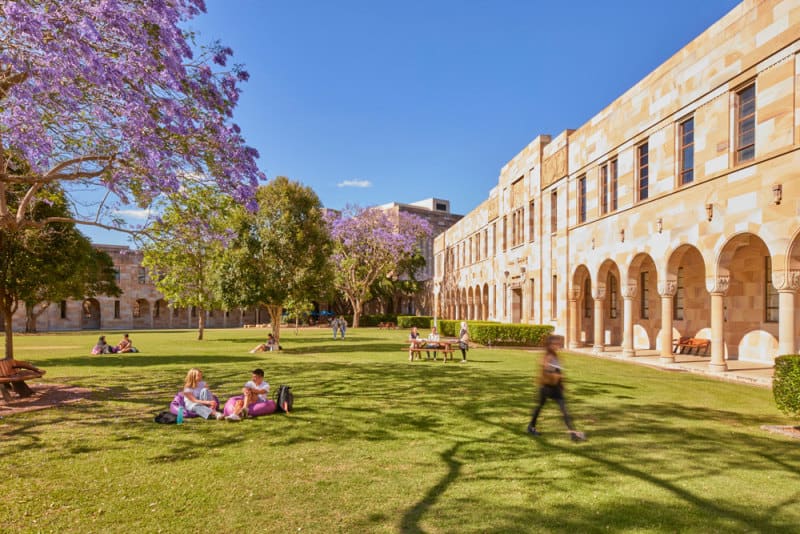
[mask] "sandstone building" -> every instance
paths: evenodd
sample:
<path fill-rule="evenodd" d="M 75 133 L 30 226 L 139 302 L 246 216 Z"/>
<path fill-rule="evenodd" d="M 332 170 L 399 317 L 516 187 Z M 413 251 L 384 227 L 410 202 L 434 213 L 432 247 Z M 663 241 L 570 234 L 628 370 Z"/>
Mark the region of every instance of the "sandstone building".
<path fill-rule="evenodd" d="M 663 360 L 672 361 L 672 340 L 681 336 L 710 338 L 710 369 L 726 370 L 726 359 L 772 361 L 776 355 L 797 352 L 800 339 L 800 128 L 800 1 L 746 0 L 578 129 L 537 137 L 501 169 L 497 184 L 484 202 L 435 240 L 434 296 L 440 317 L 554 325 L 570 347 L 591 346 L 597 351 L 616 345 L 629 357 L 644 349 L 658 349 Z"/>

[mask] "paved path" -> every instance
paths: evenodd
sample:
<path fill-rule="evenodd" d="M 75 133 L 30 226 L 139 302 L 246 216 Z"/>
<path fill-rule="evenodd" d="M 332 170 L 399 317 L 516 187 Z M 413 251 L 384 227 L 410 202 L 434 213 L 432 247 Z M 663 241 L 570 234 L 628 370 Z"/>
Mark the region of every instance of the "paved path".
<path fill-rule="evenodd" d="M 621 347 L 610 346 L 605 348 L 603 353 L 596 354 L 591 347 L 575 349 L 564 349 L 565 351 L 579 353 L 597 357 L 610 359 L 668 370 L 690 372 L 705 375 L 717 379 L 742 383 L 768 388 L 772 388 L 774 366 L 763 362 L 757 362 L 733 360 L 727 360 L 728 371 L 722 372 L 708 370 L 708 365 L 711 357 L 675 354 L 675 363 L 661 363 L 658 350 L 637 350 L 637 357 L 623 357 Z"/>

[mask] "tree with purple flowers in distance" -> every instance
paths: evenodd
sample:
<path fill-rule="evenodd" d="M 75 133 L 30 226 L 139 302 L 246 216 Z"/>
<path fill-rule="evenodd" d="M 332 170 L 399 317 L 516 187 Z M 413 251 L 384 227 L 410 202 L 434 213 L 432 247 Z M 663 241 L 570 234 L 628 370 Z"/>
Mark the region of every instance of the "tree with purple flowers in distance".
<path fill-rule="evenodd" d="M 201 47 L 181 26 L 205 10 L 204 0 L 167 0 L 142 2 L 138 0 L 21 0 L 0 2 L 0 227 L 12 231 L 26 226 L 68 221 L 108 228 L 122 228 L 122 223 L 113 213 L 125 203 L 145 208 L 162 194 L 179 192 L 187 176 L 203 176 L 241 203 L 251 202 L 259 180 L 264 178 L 256 165 L 257 152 L 246 145 L 238 127 L 230 121 L 240 94 L 239 84 L 249 77 L 240 66 L 226 67 L 233 51 L 217 43 Z M 30 216 L 31 208 L 43 186 L 60 182 L 71 201 L 73 214 L 35 222 Z M 14 210 L 5 203 L 5 191 L 11 186 L 23 186 L 27 191 Z"/>
<path fill-rule="evenodd" d="M 230 197 L 221 193 L 217 188 L 201 183 L 187 185 L 183 191 L 167 203 L 161 216 L 153 222 L 143 247 L 143 264 L 147 269 L 156 287 L 170 303 L 171 307 L 195 309 L 198 322 L 198 340 L 203 340 L 206 311 L 222 308 L 223 301 L 216 278 L 219 274 L 223 253 L 236 236 L 231 229 L 238 212 L 246 211 L 235 204 Z"/>
<path fill-rule="evenodd" d="M 348 207 L 341 216 L 329 213 L 328 222 L 335 247 L 333 258 L 336 268 L 336 289 L 343 292 L 353 309 L 353 327 L 358 327 L 363 304 L 372 297 L 370 289 L 378 279 L 393 275 L 401 264 L 413 255 L 421 240 L 431 235 L 430 225 L 423 219 L 410 213 L 400 212 L 396 218 L 387 211 L 375 208 Z"/>

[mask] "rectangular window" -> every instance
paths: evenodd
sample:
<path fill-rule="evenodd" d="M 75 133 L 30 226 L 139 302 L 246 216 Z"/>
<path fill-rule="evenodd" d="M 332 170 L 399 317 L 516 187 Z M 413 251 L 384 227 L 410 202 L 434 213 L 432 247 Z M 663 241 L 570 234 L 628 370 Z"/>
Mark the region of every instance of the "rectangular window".
<path fill-rule="evenodd" d="M 649 319 L 649 271 L 642 271 L 640 274 L 640 319 Z"/>
<path fill-rule="evenodd" d="M 480 232 L 477 232 L 474 237 L 475 241 L 475 261 L 481 261 L 481 245 L 480 240 L 481 236 Z"/>
<path fill-rule="evenodd" d="M 499 252 L 498 248 L 497 233 L 497 223 L 493 221 L 492 226 L 492 247 L 495 255 Z"/>
<path fill-rule="evenodd" d="M 535 290 L 535 279 L 531 277 L 530 282 L 530 303 L 529 318 L 533 321 L 536 307 Z"/>
<path fill-rule="evenodd" d="M 637 146 L 637 178 L 638 182 L 637 186 L 637 195 L 639 202 L 647 199 L 649 195 L 649 145 L 647 141 Z"/>
<path fill-rule="evenodd" d="M 765 259 L 765 322 L 779 322 L 779 295 L 772 282 L 771 271 L 772 273 L 771 256 L 766 256 Z"/>
<path fill-rule="evenodd" d="M 618 208 L 618 168 L 617 159 L 613 159 L 609 164 L 610 199 L 610 211 L 616 211 Z"/>
<path fill-rule="evenodd" d="M 488 255 L 488 229 L 484 229 L 483 232 L 483 252 L 482 257 L 487 259 Z"/>
<path fill-rule="evenodd" d="M 114 304 L 114 318 L 119 320 L 120 316 L 120 301 L 115 299 Z"/>
<path fill-rule="evenodd" d="M 502 220 L 502 251 L 506 251 L 508 247 L 508 225 L 507 216 L 504 216 Z"/>
<path fill-rule="evenodd" d="M 609 274 L 608 281 L 609 309 L 609 317 L 613 319 L 618 318 L 618 293 L 617 280 L 615 276 Z"/>
<path fill-rule="evenodd" d="M 551 194 L 551 207 L 550 205 L 551 214 L 550 221 L 551 233 L 555 233 L 558 228 L 558 213 L 557 206 L 558 208 L 557 190 L 553 190 Z"/>
<path fill-rule="evenodd" d="M 60 318 L 62 319 L 66 319 L 67 317 L 67 304 L 66 300 L 61 300 L 60 303 Z"/>
<path fill-rule="evenodd" d="M 679 124 L 679 182 L 681 186 L 693 182 L 694 154 L 694 123 L 693 118 L 691 118 Z"/>
<path fill-rule="evenodd" d="M 475 260 L 474 261 L 473 250 L 474 250 L 473 245 L 474 245 L 472 236 L 468 240 L 468 264 L 472 264 Z"/>
<path fill-rule="evenodd" d="M 155 318 L 159 318 L 160 316 L 160 309 L 161 305 L 160 304 L 161 300 L 157 300 L 159 301 L 156 301 L 154 306 L 153 317 Z"/>
<path fill-rule="evenodd" d="M 115 281 L 120 283 L 121 275 L 119 268 L 115 268 L 114 271 Z"/>
<path fill-rule="evenodd" d="M 741 90 L 736 93 L 736 164 L 754 159 L 755 153 L 755 120 L 756 102 L 755 83 Z"/>
<path fill-rule="evenodd" d="M 529 205 L 529 219 L 528 223 L 529 227 L 529 241 L 531 242 L 535 241 L 535 202 L 531 201 Z"/>
<path fill-rule="evenodd" d="M 607 214 L 609 205 L 608 184 L 608 169 L 607 165 L 600 166 L 600 190 L 601 200 L 600 198 L 601 215 Z"/>
<path fill-rule="evenodd" d="M 684 300 L 685 294 L 683 274 L 683 266 L 678 268 L 676 285 L 677 287 L 675 295 L 673 298 L 673 320 L 684 320 Z"/>
<path fill-rule="evenodd" d="M 552 275 L 551 300 L 551 319 L 557 319 L 557 313 L 558 311 L 557 306 L 558 302 L 557 291 L 557 275 Z"/>
<path fill-rule="evenodd" d="M 585 222 L 587 213 L 586 210 L 587 203 L 586 198 L 586 177 L 585 175 L 578 178 L 578 222 L 581 223 Z"/>
<path fill-rule="evenodd" d="M 146 275 L 147 275 L 145 267 L 139 267 L 138 270 L 138 283 L 141 284 L 145 284 L 146 282 Z"/>

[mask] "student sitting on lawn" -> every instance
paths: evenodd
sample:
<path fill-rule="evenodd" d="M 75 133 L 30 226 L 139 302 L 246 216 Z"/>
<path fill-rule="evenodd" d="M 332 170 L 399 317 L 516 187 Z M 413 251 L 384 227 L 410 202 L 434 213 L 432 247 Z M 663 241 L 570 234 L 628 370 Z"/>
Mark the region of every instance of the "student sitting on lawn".
<path fill-rule="evenodd" d="M 132 343 L 129 337 L 129 334 L 125 333 L 122 339 L 116 347 L 118 353 L 135 353 L 140 351 L 134 347 L 133 347 Z"/>
<path fill-rule="evenodd" d="M 96 355 L 102 354 L 117 353 L 117 347 L 109 345 L 106 341 L 105 336 L 100 336 L 96 345 L 92 348 L 91 354 Z"/>
<path fill-rule="evenodd" d="M 212 393 L 203 380 L 203 374 L 198 368 L 191 368 L 187 374 L 183 390 L 184 402 L 187 410 L 208 420 L 212 416 L 218 420 L 224 417 L 222 413 L 218 411 L 217 401 L 214 398 Z"/>
<path fill-rule="evenodd" d="M 249 407 L 258 402 L 267 402 L 270 386 L 264 379 L 264 371 L 259 368 L 253 370 L 251 380 L 245 383 L 242 391 L 243 395 L 242 400 L 238 400 L 234 406 L 233 412 L 225 418 L 230 421 L 238 421 L 243 417 L 247 417 Z"/>
<path fill-rule="evenodd" d="M 254 353 L 270 351 L 276 351 L 280 349 L 278 342 L 272 333 L 269 333 L 266 342 L 258 345 L 249 352 Z"/>

